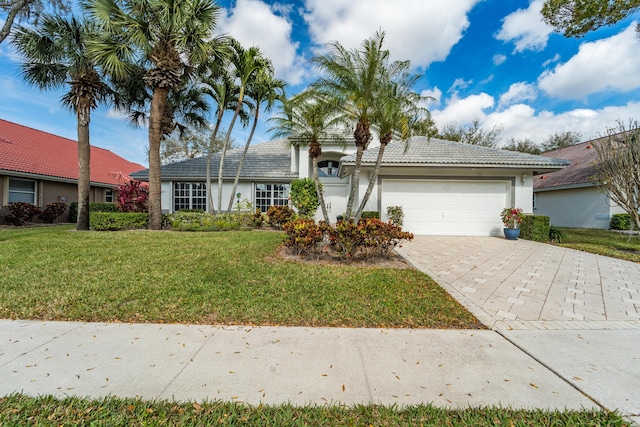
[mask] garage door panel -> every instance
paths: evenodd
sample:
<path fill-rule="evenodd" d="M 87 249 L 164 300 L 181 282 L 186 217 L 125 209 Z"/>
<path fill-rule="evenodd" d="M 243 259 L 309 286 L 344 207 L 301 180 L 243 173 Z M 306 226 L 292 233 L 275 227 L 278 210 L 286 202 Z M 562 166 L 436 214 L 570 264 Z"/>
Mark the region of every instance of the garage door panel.
<path fill-rule="evenodd" d="M 382 180 L 382 207 L 384 212 L 387 206 L 402 205 L 405 216 L 403 228 L 416 234 L 451 235 L 494 235 L 500 232 L 502 225 L 500 218 L 500 211 L 507 206 L 510 187 L 510 181 L 457 181 L 435 180 Z"/>

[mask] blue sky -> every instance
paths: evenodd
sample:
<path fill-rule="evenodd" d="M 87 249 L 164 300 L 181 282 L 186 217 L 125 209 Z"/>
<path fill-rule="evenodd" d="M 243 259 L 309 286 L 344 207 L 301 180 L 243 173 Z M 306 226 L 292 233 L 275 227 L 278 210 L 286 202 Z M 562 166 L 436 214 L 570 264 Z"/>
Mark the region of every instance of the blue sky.
<path fill-rule="evenodd" d="M 258 45 L 274 63 L 277 76 L 288 82 L 288 95 L 298 92 L 317 77 L 307 60 L 325 49 L 326 43 L 336 40 L 347 47 L 355 47 L 380 28 L 386 33 L 385 44 L 395 59 L 410 59 L 415 72 L 423 75 L 416 87 L 417 91 L 435 98 L 428 106 L 438 126 L 453 122 L 467 125 L 477 118 L 487 129 L 500 125 L 504 144 L 511 138 L 528 138 L 539 143 L 554 132 L 575 131 L 582 133 L 584 140 L 596 137 L 619 120 L 640 119 L 640 40 L 634 29 L 640 13 L 613 26 L 601 29 L 580 39 L 567 39 L 543 23 L 539 14 L 543 0 L 308 0 L 293 2 L 250 0 L 219 1 L 223 9 L 220 19 L 220 31 L 235 37 L 247 46 Z M 74 114 L 60 108 L 60 93 L 39 91 L 22 83 L 19 72 L 19 59 L 6 40 L 0 47 L 0 118 L 73 139 L 76 135 Z M 132 129 L 121 114 L 104 107 L 94 113 L 91 124 L 91 143 L 146 166 L 147 129 Z M 268 124 L 262 122 L 253 143 L 269 140 Z M 238 127 L 232 137 L 241 144 L 249 132 Z"/>

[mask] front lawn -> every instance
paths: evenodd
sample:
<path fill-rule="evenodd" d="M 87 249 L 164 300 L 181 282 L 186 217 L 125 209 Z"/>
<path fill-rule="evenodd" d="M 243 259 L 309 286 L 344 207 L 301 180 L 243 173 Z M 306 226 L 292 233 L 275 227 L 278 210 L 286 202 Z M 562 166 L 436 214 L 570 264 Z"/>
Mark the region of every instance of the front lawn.
<path fill-rule="evenodd" d="M 594 229 L 582 229 L 562 228 L 566 238 L 566 241 L 557 245 L 573 249 L 635 262 L 640 262 L 640 237 L 636 235 L 630 235 L 608 230 Z"/>
<path fill-rule="evenodd" d="M 227 324 L 375 327 L 482 328 L 481 324 L 426 275 L 415 270 L 353 266 L 321 266 L 283 260 L 276 255 L 282 239 L 282 233 L 263 231 L 248 231 L 205 233 L 133 231 L 125 232 L 75 232 L 72 226 L 0 229 L 0 318 L 60 320 Z"/>
<path fill-rule="evenodd" d="M 165 401 L 148 401 L 110 397 L 94 400 L 71 397 L 61 400 L 48 396 L 34 398 L 16 394 L 0 398 L 0 425 L 94 425 L 99 426 L 130 425 L 179 426 L 207 425 L 276 426 L 483 426 L 557 426 L 624 427 L 629 425 L 618 414 L 599 410 L 568 411 L 516 410 L 501 408 L 484 408 L 450 409 L 437 408 L 431 405 L 418 405 L 401 408 L 374 405 L 338 406 L 314 406 L 298 407 L 287 405 L 272 406 L 268 405 L 250 406 L 231 402 L 180 403 Z"/>

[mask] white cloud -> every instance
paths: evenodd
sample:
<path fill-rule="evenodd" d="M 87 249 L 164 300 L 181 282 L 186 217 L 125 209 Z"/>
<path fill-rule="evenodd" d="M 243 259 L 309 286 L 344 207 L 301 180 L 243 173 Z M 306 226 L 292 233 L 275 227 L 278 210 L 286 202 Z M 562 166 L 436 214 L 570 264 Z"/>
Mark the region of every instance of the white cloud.
<path fill-rule="evenodd" d="M 493 57 L 493 61 L 494 65 L 498 66 L 505 62 L 507 58 L 508 57 L 502 54 L 495 54 Z"/>
<path fill-rule="evenodd" d="M 556 53 L 553 58 L 551 58 L 545 61 L 542 65 L 543 67 L 547 67 L 553 63 L 560 61 L 561 57 L 559 53 Z"/>
<path fill-rule="evenodd" d="M 410 60 L 413 66 L 427 68 L 433 61 L 442 61 L 448 56 L 452 48 L 461 38 L 469 23 L 467 14 L 479 0 L 429 0 L 353 0 L 349 1 L 339 0 L 305 0 L 306 10 L 305 17 L 313 43 L 321 45 L 336 41 L 348 48 L 358 47 L 362 41 L 370 37 L 381 28 L 386 33 L 385 46 L 394 55 L 393 59 Z"/>
<path fill-rule="evenodd" d="M 450 87 L 447 92 L 450 93 L 456 93 L 460 89 L 464 89 L 470 86 L 473 82 L 473 80 L 465 80 L 461 78 L 457 78 Z"/>
<path fill-rule="evenodd" d="M 292 25 L 290 21 L 275 13 L 289 10 L 279 5 L 274 5 L 273 8 L 259 0 L 238 0 L 227 16 L 223 17 L 220 27 L 221 32 L 231 35 L 247 47 L 252 46 L 258 46 L 266 56 L 273 61 L 276 75 L 293 85 L 300 84 L 306 72 L 303 59 L 297 54 L 298 42 L 292 41 Z"/>
<path fill-rule="evenodd" d="M 430 108 L 441 104 L 442 96 L 442 92 L 437 86 L 433 89 L 429 89 L 421 91 L 420 95 L 423 97 L 429 97 L 434 99 L 432 100 L 425 101 L 426 107 Z"/>
<path fill-rule="evenodd" d="M 545 48 L 549 37 L 553 30 L 553 28 L 544 22 L 540 13 L 544 0 L 533 0 L 527 9 L 519 9 L 504 18 L 502 27 L 496 35 L 496 39 L 506 42 L 512 42 L 515 44 L 514 53 L 520 52 L 527 50 L 539 51 Z"/>
<path fill-rule="evenodd" d="M 471 95 L 465 98 L 458 98 L 456 94 L 446 101 L 445 109 L 439 110 L 431 110 L 432 116 L 438 126 L 441 126 L 451 122 L 455 122 L 461 125 L 468 124 L 477 118 L 483 119 L 486 115 L 485 110 L 494 106 L 495 102 L 493 97 L 485 93 L 479 93 L 481 94 Z"/>
<path fill-rule="evenodd" d="M 536 87 L 532 84 L 527 83 L 523 82 L 518 82 L 511 85 L 510 86 L 507 92 L 500 96 L 499 103 L 499 108 L 502 107 L 528 100 L 533 100 L 537 97 L 537 92 Z"/>
<path fill-rule="evenodd" d="M 633 90 L 640 87 L 640 55 L 638 55 L 638 44 L 637 35 L 635 31 L 636 23 L 634 23 L 620 33 L 609 38 L 591 42 L 586 42 L 581 45 L 577 54 L 565 63 L 557 65 L 552 71 L 547 71 L 539 77 L 539 87 L 548 95 L 566 99 L 581 99 L 590 94 L 603 91 L 614 91 L 623 92 Z"/>

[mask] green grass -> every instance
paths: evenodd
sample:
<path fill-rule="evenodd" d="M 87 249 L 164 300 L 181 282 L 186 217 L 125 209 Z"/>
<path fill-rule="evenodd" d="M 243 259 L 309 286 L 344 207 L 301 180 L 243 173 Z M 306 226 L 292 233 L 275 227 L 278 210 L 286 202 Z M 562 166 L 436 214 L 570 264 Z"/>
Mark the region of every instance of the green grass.
<path fill-rule="evenodd" d="M 0 425 L 6 426 L 29 425 L 57 426 L 62 425 L 131 426 L 151 425 L 158 426 L 230 426 L 447 426 L 598 426 L 628 426 L 617 413 L 601 411 L 569 411 L 517 410 L 498 408 L 442 409 L 428 405 L 407 406 L 403 408 L 372 405 L 359 405 L 351 407 L 335 406 L 317 406 L 295 407 L 290 405 L 270 406 L 250 406 L 234 403 L 213 402 L 197 403 L 179 403 L 167 401 L 145 401 L 134 399 L 105 398 L 98 400 L 71 398 L 59 400 L 49 396 L 35 398 L 16 394 L 0 398 Z"/>
<path fill-rule="evenodd" d="M 640 237 L 636 235 L 632 236 L 608 230 L 592 229 L 582 229 L 562 228 L 567 240 L 563 243 L 556 245 L 573 249 L 635 262 L 640 262 Z"/>
<path fill-rule="evenodd" d="M 61 320 L 141 322 L 321 326 L 378 327 L 481 328 L 481 324 L 427 276 L 415 270 L 353 266 L 323 266 L 283 260 L 276 255 L 283 235 L 275 232 L 246 231 L 207 233 L 133 231 L 121 232 L 76 232 L 69 226 L 0 230 L 0 318 Z"/>

